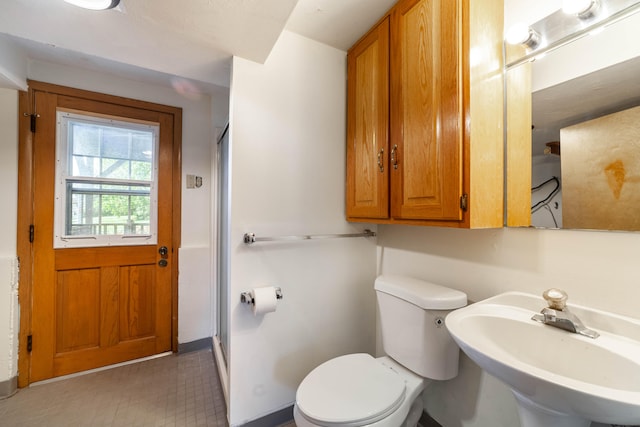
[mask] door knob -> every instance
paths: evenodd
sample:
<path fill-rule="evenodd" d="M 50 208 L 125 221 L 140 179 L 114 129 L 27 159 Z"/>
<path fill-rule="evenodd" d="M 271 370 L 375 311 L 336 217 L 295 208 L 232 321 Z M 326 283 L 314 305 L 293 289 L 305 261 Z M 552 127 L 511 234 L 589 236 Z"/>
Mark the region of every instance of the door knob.
<path fill-rule="evenodd" d="M 161 246 L 158 251 L 160 255 L 163 259 L 166 259 L 168 256 L 168 248 L 165 246 Z"/>

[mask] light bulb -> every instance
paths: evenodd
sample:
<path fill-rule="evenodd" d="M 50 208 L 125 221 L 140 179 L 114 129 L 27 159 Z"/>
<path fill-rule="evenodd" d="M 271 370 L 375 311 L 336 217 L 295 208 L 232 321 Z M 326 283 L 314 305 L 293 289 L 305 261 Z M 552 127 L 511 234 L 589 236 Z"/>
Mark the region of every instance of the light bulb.
<path fill-rule="evenodd" d="M 120 0 L 63 0 L 66 2 L 73 5 L 87 9 L 96 10 L 104 10 L 113 8 L 118 5 Z"/>
<path fill-rule="evenodd" d="M 593 15 L 599 6 L 599 2 L 596 0 L 563 0 L 563 5 L 562 9 L 565 14 L 573 15 L 577 16 L 582 19 L 588 18 Z"/>
<path fill-rule="evenodd" d="M 506 35 L 506 39 L 507 43 L 514 45 L 523 44 L 530 48 L 534 48 L 538 45 L 540 38 L 539 34 L 524 23 L 516 23 L 509 29 Z"/>

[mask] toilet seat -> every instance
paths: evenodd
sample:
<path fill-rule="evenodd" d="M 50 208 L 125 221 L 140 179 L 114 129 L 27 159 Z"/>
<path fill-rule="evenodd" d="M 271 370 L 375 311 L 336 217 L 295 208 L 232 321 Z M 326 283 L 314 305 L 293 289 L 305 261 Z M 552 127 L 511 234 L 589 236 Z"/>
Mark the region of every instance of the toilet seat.
<path fill-rule="evenodd" d="M 406 384 L 402 377 L 390 367 L 382 364 L 368 354 L 350 354 L 327 361 L 313 370 L 301 383 L 296 394 L 296 404 L 301 415 L 313 424 L 321 426 L 330 426 L 335 425 L 355 427 L 371 424 L 388 416 L 399 408 L 406 396 Z"/>

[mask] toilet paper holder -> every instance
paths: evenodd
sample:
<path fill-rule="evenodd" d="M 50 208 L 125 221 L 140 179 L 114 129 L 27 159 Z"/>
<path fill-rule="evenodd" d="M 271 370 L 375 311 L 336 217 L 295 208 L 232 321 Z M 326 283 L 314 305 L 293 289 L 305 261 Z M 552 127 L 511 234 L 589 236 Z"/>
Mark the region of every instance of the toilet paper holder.
<path fill-rule="evenodd" d="M 244 303 L 249 305 L 253 305 L 256 303 L 255 302 L 250 292 L 242 292 L 240 297 L 241 303 Z M 279 300 L 283 299 L 283 296 L 282 291 L 280 287 L 277 287 L 273 289 L 275 289 L 276 299 Z"/>

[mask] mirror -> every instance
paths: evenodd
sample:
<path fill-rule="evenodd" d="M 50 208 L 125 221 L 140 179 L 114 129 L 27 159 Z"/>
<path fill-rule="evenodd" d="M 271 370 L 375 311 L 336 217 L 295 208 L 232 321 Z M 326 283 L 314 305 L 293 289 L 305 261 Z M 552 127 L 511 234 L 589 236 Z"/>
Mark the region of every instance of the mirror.
<path fill-rule="evenodd" d="M 636 40 L 640 23 L 640 3 L 621 0 L 599 0 L 599 10 L 591 16 L 581 18 L 558 11 L 531 25 L 531 29 L 539 33 L 537 44 L 506 47 L 507 57 L 507 225 L 558 228 L 611 230 L 640 230 L 640 174 L 640 47 Z"/>

